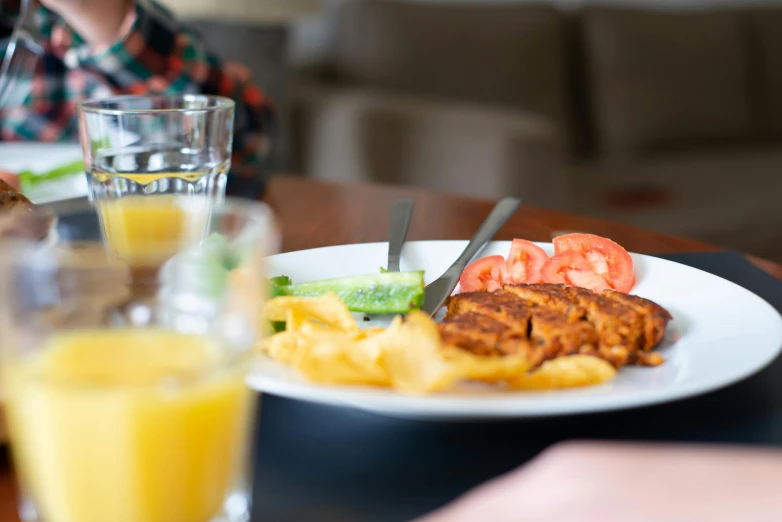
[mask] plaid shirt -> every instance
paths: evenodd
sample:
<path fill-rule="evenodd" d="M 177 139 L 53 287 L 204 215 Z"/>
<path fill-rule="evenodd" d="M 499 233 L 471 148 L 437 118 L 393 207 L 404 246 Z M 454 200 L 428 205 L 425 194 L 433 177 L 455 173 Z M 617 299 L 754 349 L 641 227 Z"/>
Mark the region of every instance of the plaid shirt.
<path fill-rule="evenodd" d="M 38 63 L 31 91 L 22 107 L 4 107 L 0 112 L 0 140 L 33 140 L 49 142 L 78 141 L 77 103 L 83 100 L 119 94 L 179 94 L 194 93 L 228 96 L 236 102 L 234 146 L 231 171 L 244 177 L 259 176 L 262 161 L 268 154 L 273 121 L 273 109 L 270 101 L 251 80 L 249 70 L 238 64 L 221 62 L 207 50 L 198 35 L 176 21 L 170 13 L 151 0 L 135 0 L 130 31 L 110 47 L 97 53 L 69 28 L 57 14 L 36 4 L 35 21 L 45 38 L 44 53 Z M 7 19 L 7 0 L 1 0 Z"/>

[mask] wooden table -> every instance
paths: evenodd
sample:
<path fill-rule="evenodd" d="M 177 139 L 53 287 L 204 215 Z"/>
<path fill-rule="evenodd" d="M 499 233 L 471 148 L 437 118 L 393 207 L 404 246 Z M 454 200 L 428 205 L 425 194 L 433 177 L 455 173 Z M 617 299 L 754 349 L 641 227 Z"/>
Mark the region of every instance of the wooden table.
<path fill-rule="evenodd" d="M 389 208 L 398 198 L 409 197 L 415 200 L 416 206 L 408 238 L 412 240 L 435 239 L 468 239 L 491 210 L 493 202 L 388 186 L 327 183 L 291 177 L 277 177 L 270 181 L 264 200 L 276 210 L 283 236 L 283 252 L 332 245 L 386 240 Z M 667 235 L 607 221 L 523 206 L 508 222 L 498 234 L 497 239 L 523 238 L 538 241 L 550 241 L 553 236 L 564 231 L 582 231 L 610 237 L 631 251 L 645 253 L 705 252 L 721 249 L 698 241 Z M 0 455 L 0 521 L 18 522 L 13 478 L 6 455 Z M 750 258 L 751 262 L 782 280 L 782 266 L 762 259 Z"/>
<path fill-rule="evenodd" d="M 395 200 L 406 197 L 414 199 L 416 205 L 408 237 L 412 240 L 469 239 L 491 210 L 495 202 L 385 185 L 330 183 L 290 177 L 278 177 L 271 180 L 265 199 L 277 212 L 283 235 L 283 252 L 342 244 L 382 241 L 387 241 L 389 210 Z M 630 251 L 642 253 L 666 253 L 718 251 L 723 249 L 699 241 L 668 235 L 609 221 L 531 207 L 522 206 L 495 237 L 499 240 L 518 238 L 547 242 L 562 231 L 581 231 L 609 237 Z M 748 256 L 749 261 L 782 280 L 782 266 L 770 261 Z"/>

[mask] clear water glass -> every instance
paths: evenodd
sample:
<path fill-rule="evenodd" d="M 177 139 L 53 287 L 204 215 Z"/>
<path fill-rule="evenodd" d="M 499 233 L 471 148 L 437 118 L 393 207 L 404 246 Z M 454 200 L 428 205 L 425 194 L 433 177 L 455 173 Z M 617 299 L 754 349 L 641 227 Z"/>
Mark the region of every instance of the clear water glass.
<path fill-rule="evenodd" d="M 227 174 L 230 168 L 234 114 L 234 102 L 228 98 L 197 95 L 176 96 L 123 96 L 83 102 L 80 107 L 80 130 L 90 197 L 98 212 L 103 238 L 111 250 L 133 266 L 133 277 L 138 288 L 149 286 L 147 280 L 155 278 L 163 260 L 173 251 L 204 238 L 208 227 L 210 211 L 224 200 Z"/>
<path fill-rule="evenodd" d="M 166 194 L 204 196 L 218 200 L 224 197 L 227 174 L 230 168 L 235 104 L 229 98 L 201 95 L 182 95 L 178 96 L 122 96 L 86 101 L 80 104 L 80 134 L 91 197 L 96 202 L 135 195 L 141 196 Z"/>

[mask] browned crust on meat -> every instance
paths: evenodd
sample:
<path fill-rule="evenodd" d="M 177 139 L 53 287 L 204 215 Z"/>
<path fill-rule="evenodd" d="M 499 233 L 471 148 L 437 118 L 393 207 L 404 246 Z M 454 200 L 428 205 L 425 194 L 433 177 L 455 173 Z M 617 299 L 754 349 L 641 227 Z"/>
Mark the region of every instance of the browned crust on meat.
<path fill-rule="evenodd" d="M 33 207 L 31 201 L 4 181 L 0 180 L 0 212 L 4 212 L 10 210 L 25 209 L 29 209 Z"/>
<path fill-rule="evenodd" d="M 528 331 L 531 313 L 528 305 L 511 294 L 503 291 L 493 292 L 473 292 L 460 294 L 450 297 L 447 302 L 447 317 L 451 317 L 468 312 L 474 312 L 491 317 L 513 329 L 524 333 L 525 336 Z"/>
<path fill-rule="evenodd" d="M 644 322 L 643 333 L 643 350 L 648 351 L 659 345 L 663 339 L 668 322 L 673 318 L 666 309 L 656 303 L 644 298 L 611 290 L 606 290 L 603 295 L 613 300 L 631 308 L 640 314 Z"/>
<path fill-rule="evenodd" d="M 585 289 L 563 285 L 538 284 L 534 285 L 505 285 L 506 290 L 534 304 L 538 307 L 556 311 L 563 314 L 573 323 L 588 321 L 597 331 L 599 354 L 619 367 L 632 361 L 632 353 L 642 348 L 644 323 L 640 314 L 630 307 L 617 301 Z"/>
<path fill-rule="evenodd" d="M 444 319 L 438 327 L 445 344 L 452 345 L 478 355 L 492 356 L 518 354 L 529 354 L 530 345 L 525 333 L 493 319 L 494 318 L 471 311 Z"/>
<path fill-rule="evenodd" d="M 535 345 L 546 347 L 546 351 L 550 354 L 548 358 L 571 355 L 578 353 L 594 353 L 598 343 L 598 336 L 593 326 L 585 321 L 568 321 L 565 315 L 555 310 L 538 307 L 533 309 L 530 339 Z"/>
<path fill-rule="evenodd" d="M 563 285 L 536 284 L 532 285 L 505 285 L 503 290 L 492 292 L 473 292 L 452 296 L 447 303 L 448 311 L 445 321 L 439 326 L 445 342 L 475 354 L 493 356 L 514 353 L 526 353 L 533 368 L 552 358 L 575 354 L 593 355 L 604 359 L 618 368 L 628 364 L 655 366 L 664 362 L 661 355 L 647 352 L 659 344 L 671 315 L 666 310 L 649 300 L 612 291 L 599 294 L 585 289 Z"/>
<path fill-rule="evenodd" d="M 34 204 L 28 199 L 0 179 L 0 237 L 7 238 L 18 238 L 38 241 L 48 237 L 56 220 L 56 215 L 52 212 L 33 212 Z"/>
<path fill-rule="evenodd" d="M 642 350 L 648 351 L 658 345 L 665 331 L 665 327 L 671 315 L 665 310 L 649 300 L 616 292 L 601 295 L 586 289 L 564 285 L 536 284 L 532 285 L 505 285 L 505 290 L 516 295 L 533 306 L 533 317 L 539 307 L 565 314 L 570 322 L 574 324 L 585 321 L 592 325 L 597 333 L 598 339 L 595 349 L 586 344 L 578 352 L 583 353 L 593 353 L 619 367 L 629 364 L 639 364 L 653 366 L 663 363 L 662 357 L 658 355 L 641 356 Z"/>
<path fill-rule="evenodd" d="M 565 285 L 543 284 L 532 284 L 530 285 L 504 285 L 504 290 L 511 293 L 524 300 L 539 307 L 555 310 L 565 315 L 568 321 L 573 322 L 579 321 L 584 319 L 586 315 L 586 311 L 584 307 L 578 305 L 567 292 Z"/>
<path fill-rule="evenodd" d="M 5 238 L 21 238 L 19 239 L 38 241 L 45 240 L 50 234 L 56 221 L 56 217 L 54 213 L 15 212 L 15 211 L 10 213 L 0 213 L 0 237 Z"/>
<path fill-rule="evenodd" d="M 612 299 L 585 289 L 574 287 L 568 287 L 564 290 L 581 306 L 587 310 L 586 318 L 593 324 L 599 335 L 599 347 L 601 355 L 618 366 L 634 362 L 634 353 L 643 348 L 644 321 L 642 316 L 632 308 Z"/>

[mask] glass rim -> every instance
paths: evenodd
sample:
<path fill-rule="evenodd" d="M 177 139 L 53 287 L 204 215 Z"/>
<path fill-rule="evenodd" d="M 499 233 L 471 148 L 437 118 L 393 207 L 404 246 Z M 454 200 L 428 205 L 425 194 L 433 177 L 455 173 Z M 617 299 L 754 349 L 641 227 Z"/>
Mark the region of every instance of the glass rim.
<path fill-rule="evenodd" d="M 97 205 L 86 199 L 79 199 L 58 207 L 57 211 L 43 206 L 35 207 L 13 219 L 30 219 L 55 220 L 50 224 L 47 236 L 37 240 L 19 237 L 0 237 L 0 269 L 18 266 L 23 263 L 35 265 L 50 262 L 52 257 L 46 253 L 53 253 L 59 243 L 57 233 L 57 220 L 77 215 L 86 211 L 98 212 Z M 274 250 L 274 245 L 279 242 L 279 232 L 273 210 L 265 202 L 234 197 L 226 197 L 206 212 L 213 214 L 232 215 L 248 217 L 262 232 L 264 236 L 258 240 L 266 242 L 268 248 Z M 77 266 L 84 269 L 84 261 L 80 259 L 72 259 L 58 258 L 58 265 L 65 268 Z M 186 198 L 198 199 L 202 197 L 208 200 L 208 196 L 182 196 Z M 98 244 L 102 241 L 83 241 L 87 244 Z M 107 259 L 102 261 L 101 266 L 108 266 Z M 62 244 L 75 244 L 77 241 L 67 241 Z M 150 199 L 156 197 L 152 195 L 142 197 Z M 266 253 L 264 257 L 271 254 Z"/>
<path fill-rule="evenodd" d="M 138 115 L 153 114 L 206 113 L 225 111 L 234 109 L 236 105 L 233 99 L 223 96 L 195 94 L 184 94 L 180 95 L 120 95 L 97 99 L 90 99 L 79 102 L 78 106 L 80 111 L 91 114 L 106 115 L 118 115 L 129 114 Z M 130 108 L 107 108 L 104 104 L 129 102 L 134 100 L 157 101 L 202 101 L 215 102 L 213 106 L 198 108 L 134 109 Z"/>

